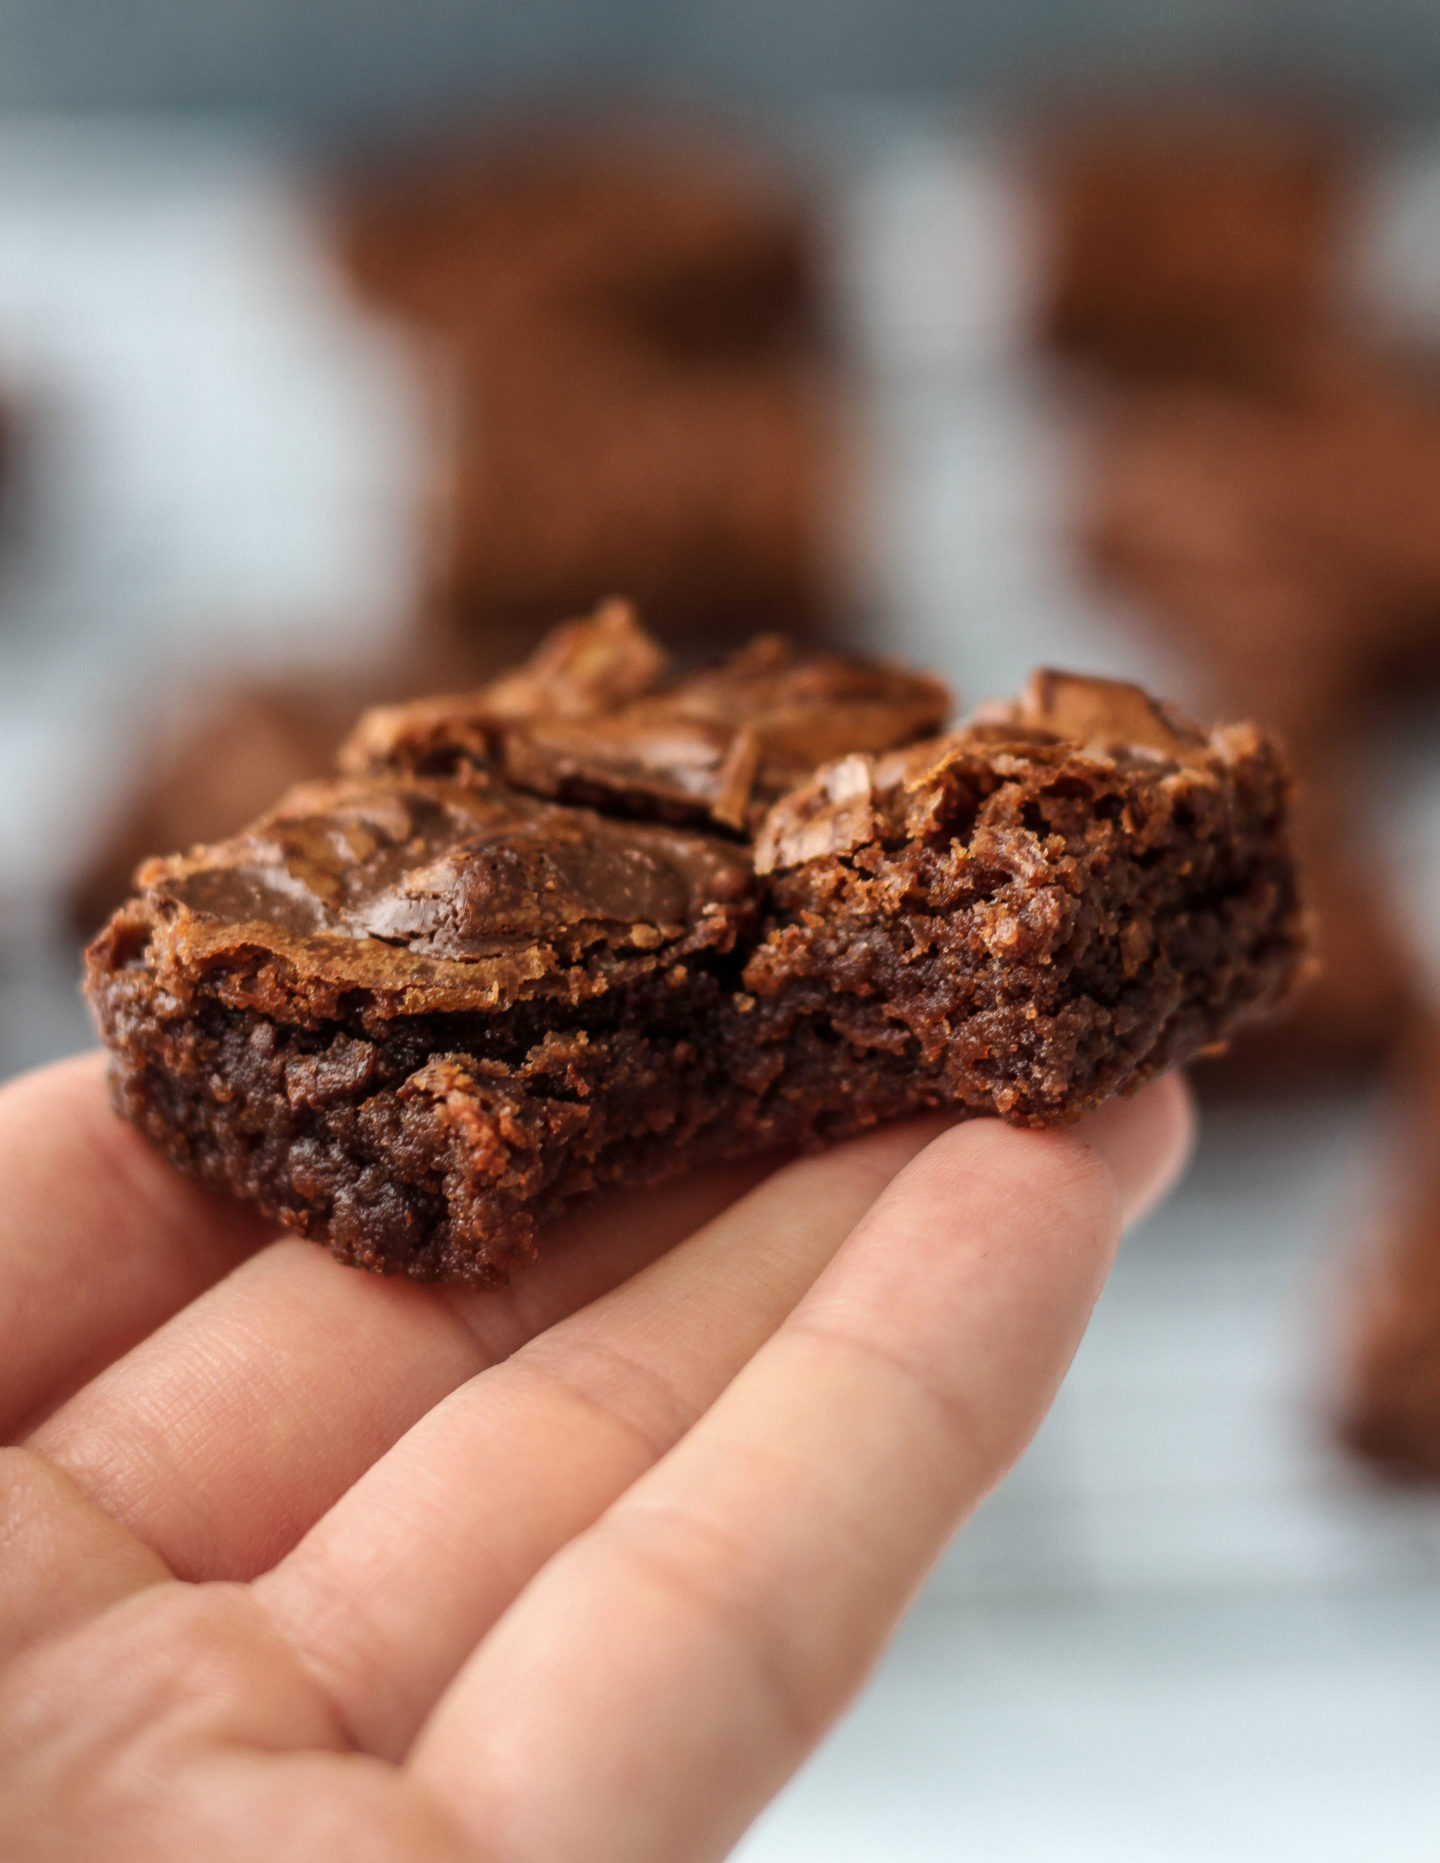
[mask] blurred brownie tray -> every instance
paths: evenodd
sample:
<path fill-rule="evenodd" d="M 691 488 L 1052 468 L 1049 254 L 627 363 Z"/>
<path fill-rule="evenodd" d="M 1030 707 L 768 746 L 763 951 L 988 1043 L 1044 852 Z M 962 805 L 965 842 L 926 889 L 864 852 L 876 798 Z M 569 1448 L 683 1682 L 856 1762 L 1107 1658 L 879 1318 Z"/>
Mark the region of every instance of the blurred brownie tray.
<path fill-rule="evenodd" d="M 349 741 L 340 777 L 301 786 L 235 840 L 154 862 L 88 954 L 88 991 L 113 1056 L 116 1103 L 184 1169 L 245 1198 L 354 1263 L 383 1272 L 493 1286 L 534 1249 L 538 1227 L 592 1188 L 650 1183 L 700 1161 L 823 1142 L 899 1114 L 941 1106 L 1033 1126 L 1072 1118 L 1217 1041 L 1283 994 L 1304 959 L 1304 926 L 1287 839 L 1287 773 L 1273 745 L 1246 724 L 1196 731 L 1130 685 L 1038 674 L 1023 697 L 938 736 L 949 702 L 939 682 L 886 664 L 797 653 L 772 638 L 705 672 L 676 678 L 622 603 L 556 634 L 529 665 L 477 694 L 372 713 Z"/>

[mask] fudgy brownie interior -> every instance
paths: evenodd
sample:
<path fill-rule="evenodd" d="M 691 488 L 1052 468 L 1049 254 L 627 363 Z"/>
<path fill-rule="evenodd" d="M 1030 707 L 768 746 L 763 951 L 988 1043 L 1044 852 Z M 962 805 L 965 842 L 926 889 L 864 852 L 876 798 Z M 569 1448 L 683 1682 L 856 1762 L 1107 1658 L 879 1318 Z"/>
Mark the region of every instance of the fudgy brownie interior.
<path fill-rule="evenodd" d="M 117 1104 L 183 1168 L 249 1199 L 357 1265 L 424 1278 L 494 1285 L 533 1249 L 538 1228 L 582 1191 L 652 1181 L 703 1160 L 824 1141 L 901 1113 L 941 1106 L 1033 1125 L 1074 1117 L 1215 1041 L 1287 988 L 1303 958 L 1304 931 L 1286 833 L 1287 773 L 1275 746 L 1245 724 L 1201 733 L 1126 684 L 1038 674 L 1023 698 L 937 737 L 949 700 L 938 681 L 891 666 L 757 643 L 718 668 L 678 679 L 622 603 L 556 634 L 530 664 L 478 694 L 368 714 L 343 753 L 344 776 L 299 787 L 241 837 L 144 866 L 137 893 L 90 948 L 88 989 L 114 1060 Z"/>

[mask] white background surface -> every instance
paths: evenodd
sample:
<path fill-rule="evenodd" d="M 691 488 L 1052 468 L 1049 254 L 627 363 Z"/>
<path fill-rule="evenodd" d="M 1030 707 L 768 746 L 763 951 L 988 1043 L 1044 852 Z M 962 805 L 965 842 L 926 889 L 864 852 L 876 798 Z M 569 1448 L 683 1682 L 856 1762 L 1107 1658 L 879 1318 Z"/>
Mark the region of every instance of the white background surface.
<path fill-rule="evenodd" d="M 1354 1239 L 1377 1195 L 1376 1111 L 1361 1099 L 1331 1098 L 1212 1114 L 1188 1185 L 1126 1248 L 1067 1387 L 1031 1453 L 941 1564 L 858 1707 L 741 1848 L 746 1863 L 982 1858 L 988 1863 L 1235 1863 L 1293 1857 L 1312 1863 L 1403 1863 L 1440 1854 L 1440 1504 L 1376 1489 L 1329 1448 L 1324 1423 L 1339 1251 Z M 0 1075 L 86 1040 L 54 909 L 82 820 L 116 790 L 138 741 L 136 694 L 175 693 L 228 667 L 371 653 L 402 614 L 415 569 L 408 521 L 422 439 L 404 357 L 351 313 L 323 258 L 302 167 L 252 140 L 204 132 L 47 124 L 0 133 L 0 361 L 33 429 L 0 594 Z M 839 264 L 877 451 L 873 550 L 889 648 L 942 667 L 974 698 L 1012 688 L 1037 659 L 1167 679 L 1169 670 L 1072 583 L 1061 541 L 1072 450 L 1051 389 L 1024 357 L 1033 264 L 1025 206 L 1002 142 L 900 118 L 851 142 L 835 169 Z M 1421 326 L 1440 327 L 1438 163 L 1419 145 L 1379 173 L 1359 273 L 1364 288 Z M 1399 788 L 1376 823 L 1411 868 L 1407 896 L 1417 940 L 1440 952 L 1440 786 L 1428 719 L 1388 751 Z"/>

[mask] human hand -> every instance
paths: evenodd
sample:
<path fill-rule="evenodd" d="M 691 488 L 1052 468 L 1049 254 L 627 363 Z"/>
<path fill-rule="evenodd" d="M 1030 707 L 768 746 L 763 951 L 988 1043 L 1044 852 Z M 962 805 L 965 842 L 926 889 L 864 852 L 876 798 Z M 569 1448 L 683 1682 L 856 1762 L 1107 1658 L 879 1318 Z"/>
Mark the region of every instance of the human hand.
<path fill-rule="evenodd" d="M 357 1274 L 178 1177 L 106 1105 L 98 1055 L 14 1082 L 0 1093 L 0 1404 L 8 1447 L 0 1456 L 0 1854 L 10 1863 L 190 1863 L 683 1863 L 722 1856 L 843 1709 L 945 1540 L 1028 1442 L 1070 1361 L 1125 1220 L 1158 1196 L 1184 1155 L 1185 1090 L 1169 1078 L 1068 1132 L 1017 1132 L 993 1121 L 912 1120 L 779 1168 L 720 1169 L 599 1206 L 556 1230 L 541 1260 L 501 1295 L 422 1287 Z"/>

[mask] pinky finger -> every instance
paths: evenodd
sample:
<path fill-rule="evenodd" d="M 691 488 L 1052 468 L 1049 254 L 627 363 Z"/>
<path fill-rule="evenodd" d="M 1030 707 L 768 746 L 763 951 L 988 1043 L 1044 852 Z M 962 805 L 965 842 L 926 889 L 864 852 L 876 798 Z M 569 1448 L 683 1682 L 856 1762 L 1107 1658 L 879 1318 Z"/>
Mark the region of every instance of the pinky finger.
<path fill-rule="evenodd" d="M 1115 1176 L 1083 1140 L 977 1122 L 940 1136 L 893 1182 L 795 1313 L 677 1448 L 538 1576 L 461 1674 L 419 1740 L 411 1761 L 431 1789 L 506 1863 L 562 1856 L 575 1863 L 680 1863 L 721 1856 L 847 1703 L 948 1535 L 1023 1449 L 1063 1377 L 1111 1258 L 1122 1211 Z M 1105 1151 L 1127 1154 L 1126 1126 L 1147 1119 L 1143 1098 L 1119 1114 Z"/>

